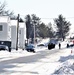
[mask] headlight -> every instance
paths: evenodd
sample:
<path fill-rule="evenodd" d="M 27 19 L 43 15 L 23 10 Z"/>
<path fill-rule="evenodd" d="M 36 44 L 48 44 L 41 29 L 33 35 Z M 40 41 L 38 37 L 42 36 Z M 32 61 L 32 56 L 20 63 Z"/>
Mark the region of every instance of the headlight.
<path fill-rule="evenodd" d="M 8 50 L 8 46 L 6 46 L 7 51 Z"/>

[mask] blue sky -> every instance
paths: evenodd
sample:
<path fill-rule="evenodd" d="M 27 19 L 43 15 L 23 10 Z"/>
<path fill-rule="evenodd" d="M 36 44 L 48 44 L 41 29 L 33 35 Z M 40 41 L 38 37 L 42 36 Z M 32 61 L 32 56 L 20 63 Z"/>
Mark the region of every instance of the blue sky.
<path fill-rule="evenodd" d="M 38 17 L 43 18 L 41 19 L 48 23 L 49 22 L 51 22 L 51 19 L 42 19 L 45 18 L 54 18 L 58 17 L 59 14 L 61 14 L 65 17 L 67 17 L 68 20 L 71 21 L 72 24 L 74 24 L 73 20 L 74 22 L 74 18 L 68 18 L 69 17 L 74 17 L 74 8 L 73 10 L 74 4 L 74 0 L 0 0 L 0 2 L 6 1 L 7 5 L 7 8 L 12 11 L 14 11 L 15 14 L 18 14 L 26 16 L 28 14 L 36 14 Z"/>

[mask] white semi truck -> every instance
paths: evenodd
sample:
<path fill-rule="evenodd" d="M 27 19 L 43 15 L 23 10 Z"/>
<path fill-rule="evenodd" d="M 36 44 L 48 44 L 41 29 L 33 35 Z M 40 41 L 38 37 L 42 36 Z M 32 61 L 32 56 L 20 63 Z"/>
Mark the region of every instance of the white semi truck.
<path fill-rule="evenodd" d="M 19 23 L 19 28 L 18 28 L 18 36 L 17 36 L 17 24 L 18 24 L 18 21 L 17 20 L 10 20 L 10 17 L 7 16 L 0 16 L 0 44 L 3 44 L 3 43 L 6 45 L 10 46 L 11 49 L 16 49 L 17 46 L 17 44 L 19 48 L 24 49 L 25 48 L 25 39 L 26 39 L 26 26 L 25 23 Z M 11 42 L 9 43 L 10 45 L 8 45 L 7 43 L 5 44 L 5 42 Z M 18 39 L 18 43 L 17 43 L 17 39 Z M 17 38 L 17 37 L 19 37 Z"/>

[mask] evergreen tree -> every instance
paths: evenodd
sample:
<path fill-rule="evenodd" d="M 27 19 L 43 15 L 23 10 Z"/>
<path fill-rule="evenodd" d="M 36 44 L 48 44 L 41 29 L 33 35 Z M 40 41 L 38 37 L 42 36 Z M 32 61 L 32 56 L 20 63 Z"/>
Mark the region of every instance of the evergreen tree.
<path fill-rule="evenodd" d="M 48 37 L 48 32 L 49 28 L 43 23 L 42 22 L 39 26 L 39 36 L 43 38 Z"/>
<path fill-rule="evenodd" d="M 49 23 L 48 26 L 48 35 L 50 38 L 54 38 L 54 31 L 51 23 Z"/>
<path fill-rule="evenodd" d="M 26 34 L 27 42 L 30 37 L 30 36 L 32 29 L 31 31 L 32 26 L 31 23 L 31 19 L 30 15 L 27 15 L 25 19 L 26 19 Z"/>
<path fill-rule="evenodd" d="M 41 22 L 39 17 L 38 17 L 34 14 L 30 15 L 32 16 L 32 20 L 33 28 L 33 31 L 35 26 L 35 36 L 38 36 L 39 28 L 40 22 Z"/>
<path fill-rule="evenodd" d="M 68 34 L 70 28 L 68 27 L 71 25 L 70 22 L 66 21 L 64 17 L 61 15 L 59 15 L 58 18 L 57 17 L 54 21 L 56 25 L 57 29 L 58 36 L 57 34 L 58 38 L 63 38 L 63 41 Z"/>

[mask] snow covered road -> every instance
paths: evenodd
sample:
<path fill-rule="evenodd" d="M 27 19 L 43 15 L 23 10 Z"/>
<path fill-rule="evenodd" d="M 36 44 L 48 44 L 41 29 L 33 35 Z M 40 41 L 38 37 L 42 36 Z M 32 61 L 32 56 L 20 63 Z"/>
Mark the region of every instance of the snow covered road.
<path fill-rule="evenodd" d="M 61 65 L 60 61 L 59 63 L 60 57 L 69 55 L 70 53 L 70 49 L 66 49 L 58 50 L 59 49 L 55 50 L 50 50 L 45 49 L 41 50 L 39 52 L 39 50 L 35 53 L 29 53 L 25 51 L 19 51 L 15 52 L 17 51 L 12 51 L 11 53 L 5 52 L 7 53 L 3 52 L 2 51 L 2 55 L 0 52 L 0 57 L 1 55 L 0 60 L 0 75 L 52 75 L 50 74 L 55 73 L 53 72 L 60 67 L 58 66 L 62 66 Z"/>

